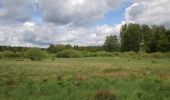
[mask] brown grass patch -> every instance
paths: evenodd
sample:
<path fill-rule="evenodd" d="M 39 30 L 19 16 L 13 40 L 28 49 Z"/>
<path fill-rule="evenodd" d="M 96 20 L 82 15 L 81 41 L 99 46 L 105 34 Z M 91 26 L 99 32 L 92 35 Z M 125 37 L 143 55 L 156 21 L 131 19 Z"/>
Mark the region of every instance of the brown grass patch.
<path fill-rule="evenodd" d="M 105 69 L 101 72 L 106 73 L 110 73 L 122 71 L 124 69 L 118 68 L 109 68 Z"/>
<path fill-rule="evenodd" d="M 59 75 L 57 78 L 58 81 L 61 81 L 63 78 L 63 76 Z"/>
<path fill-rule="evenodd" d="M 7 80 L 6 83 L 6 85 L 11 87 L 14 88 L 16 87 L 17 83 L 15 80 Z"/>
<path fill-rule="evenodd" d="M 158 78 L 162 80 L 167 79 L 169 79 L 170 77 L 170 73 L 164 72 L 163 72 L 159 74 Z"/>
<path fill-rule="evenodd" d="M 78 81 L 86 80 L 86 77 L 82 75 L 79 74 L 75 76 L 74 79 Z"/>
<path fill-rule="evenodd" d="M 116 68 L 118 69 L 112 68 L 107 68 L 109 69 L 105 69 L 101 72 L 96 74 L 98 75 L 96 76 L 110 76 L 115 78 L 119 78 L 122 77 L 120 78 L 133 77 L 139 77 L 146 76 L 150 75 L 150 71 L 149 70 L 139 69 L 126 69 Z"/>
<path fill-rule="evenodd" d="M 102 89 L 98 91 L 97 91 L 93 99 L 96 100 L 116 100 L 116 94 L 111 91 L 107 89 Z"/>

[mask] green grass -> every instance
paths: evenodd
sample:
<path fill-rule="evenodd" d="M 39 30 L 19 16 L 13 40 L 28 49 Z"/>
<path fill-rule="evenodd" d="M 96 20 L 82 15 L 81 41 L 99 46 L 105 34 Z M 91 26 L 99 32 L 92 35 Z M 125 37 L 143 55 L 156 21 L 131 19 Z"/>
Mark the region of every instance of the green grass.
<path fill-rule="evenodd" d="M 31 61 L 25 58 L 24 61 L 17 61 L 14 59 L 0 59 L 0 99 L 3 100 L 91 100 L 95 99 L 97 95 L 102 89 L 107 91 L 113 92 L 116 96 L 116 100 L 170 100 L 170 58 L 163 58 L 159 59 L 153 58 L 145 58 L 139 59 L 119 57 L 94 57 L 90 58 L 62 58 L 64 59 L 57 58 L 54 60 L 48 59 L 40 61 Z M 108 93 L 102 93 L 105 95 Z"/>

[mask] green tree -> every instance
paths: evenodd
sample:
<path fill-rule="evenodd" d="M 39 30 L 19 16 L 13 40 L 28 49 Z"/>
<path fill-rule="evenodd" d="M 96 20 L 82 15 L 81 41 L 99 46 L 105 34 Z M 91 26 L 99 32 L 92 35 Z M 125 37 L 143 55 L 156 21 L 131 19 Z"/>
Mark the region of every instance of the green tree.
<path fill-rule="evenodd" d="M 170 44 L 167 36 L 165 35 L 161 35 L 159 40 L 158 41 L 158 45 L 157 46 L 159 51 L 163 52 L 167 52 L 169 50 L 169 46 Z"/>
<path fill-rule="evenodd" d="M 141 46 L 144 48 L 141 48 L 147 52 L 150 52 L 151 51 L 152 41 L 153 36 L 151 32 L 153 30 L 147 25 L 143 25 L 141 26 L 142 30 L 142 41 Z"/>
<path fill-rule="evenodd" d="M 118 39 L 116 35 L 112 36 L 114 35 L 109 35 L 111 36 L 107 36 L 104 44 L 104 48 L 105 50 L 110 52 L 117 51 L 118 51 L 119 48 Z"/>
<path fill-rule="evenodd" d="M 127 24 L 123 24 L 125 25 L 122 25 L 120 32 L 121 45 L 121 51 L 124 51 L 125 47 L 125 44 L 124 39 L 125 35 L 124 37 L 125 34 L 124 34 L 127 28 Z"/>
<path fill-rule="evenodd" d="M 166 30 L 166 35 L 170 43 L 170 30 Z"/>
<path fill-rule="evenodd" d="M 56 53 L 55 46 L 52 44 L 50 44 L 49 48 L 46 50 L 50 53 Z"/>
<path fill-rule="evenodd" d="M 156 52 L 161 50 L 162 51 L 163 50 L 164 52 L 163 47 L 164 49 L 167 48 L 162 46 L 164 46 L 168 43 L 164 43 L 166 42 L 166 39 L 163 38 L 166 38 L 165 34 L 166 36 L 166 31 L 164 27 L 165 26 L 159 26 L 153 25 L 152 28 L 150 39 L 150 46 L 149 44 L 150 51 L 148 52 Z"/>
<path fill-rule="evenodd" d="M 170 30 L 166 30 L 166 35 L 169 42 L 168 48 L 169 46 L 169 52 L 170 50 Z"/>
<path fill-rule="evenodd" d="M 165 52 L 169 50 L 169 43 L 168 34 L 167 36 L 168 32 L 164 27 L 165 26 L 159 26 L 153 25 L 151 28 L 147 25 L 142 25 L 142 36 L 143 34 L 142 38 L 146 53 L 147 52 L 156 52 L 158 51 Z"/>
<path fill-rule="evenodd" d="M 121 51 L 125 52 L 132 51 L 138 52 L 140 50 L 140 46 L 142 39 L 141 28 L 139 24 L 124 24 L 126 25 L 122 26 L 121 35 Z"/>

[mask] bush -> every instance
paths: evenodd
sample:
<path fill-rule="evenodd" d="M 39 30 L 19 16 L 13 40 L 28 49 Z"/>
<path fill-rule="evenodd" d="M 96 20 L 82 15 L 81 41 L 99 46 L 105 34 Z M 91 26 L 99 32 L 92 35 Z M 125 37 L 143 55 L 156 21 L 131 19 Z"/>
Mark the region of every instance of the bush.
<path fill-rule="evenodd" d="M 108 57 L 112 56 L 112 54 L 108 52 L 102 51 L 101 52 L 97 52 L 97 56 L 102 57 Z"/>
<path fill-rule="evenodd" d="M 65 51 L 58 52 L 56 55 L 56 57 L 63 58 L 77 58 L 81 57 L 81 55 L 78 51 L 74 50 L 63 50 Z"/>
<path fill-rule="evenodd" d="M 90 52 L 85 51 L 81 52 L 81 55 L 84 57 L 97 57 L 97 53 L 95 52 Z"/>
<path fill-rule="evenodd" d="M 8 57 L 6 58 L 12 57 L 10 56 L 14 53 L 11 51 L 7 50 L 3 52 L 3 57 Z"/>
<path fill-rule="evenodd" d="M 3 57 L 10 58 L 17 58 L 22 56 L 21 53 L 17 52 L 15 53 L 9 50 L 6 50 L 5 52 L 4 50 Z"/>
<path fill-rule="evenodd" d="M 39 61 L 46 57 L 46 53 L 40 49 L 36 48 L 31 48 L 33 49 L 29 49 L 27 52 L 27 56 L 30 60 L 35 61 Z"/>

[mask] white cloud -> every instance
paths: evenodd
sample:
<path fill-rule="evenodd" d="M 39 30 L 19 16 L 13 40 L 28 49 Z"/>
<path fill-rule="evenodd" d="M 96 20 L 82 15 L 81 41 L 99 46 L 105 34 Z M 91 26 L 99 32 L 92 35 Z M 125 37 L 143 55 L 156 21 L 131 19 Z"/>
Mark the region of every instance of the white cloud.
<path fill-rule="evenodd" d="M 120 6 L 121 0 L 39 0 L 40 6 L 40 7 L 42 10 L 42 14 L 45 21 L 50 22 L 57 24 L 66 24 L 71 23 L 74 25 L 79 25 L 77 26 L 84 25 L 89 25 L 93 23 L 98 19 L 103 18 L 105 14 L 106 13 L 110 10 L 112 10 Z"/>
<path fill-rule="evenodd" d="M 29 0 L 0 0 L 0 7 L 1 5 L 0 10 L 0 22 L 4 24 L 4 23 L 15 21 L 22 21 L 20 22 L 26 21 L 31 19 L 31 16 L 28 10 L 28 8 L 29 4 L 33 1 Z"/>
<path fill-rule="evenodd" d="M 34 27 L 35 24 L 32 22 L 25 22 L 23 25 L 26 27 Z"/>
<path fill-rule="evenodd" d="M 170 4 L 169 0 L 135 0 L 134 4 L 127 8 L 126 11 L 125 15 L 126 17 L 126 21 L 128 22 L 132 22 L 146 24 L 152 25 L 151 24 L 161 25 L 165 25 L 166 27 L 170 27 L 170 18 L 169 20 L 170 16 L 170 11 L 169 6 L 170 8 Z"/>
<path fill-rule="evenodd" d="M 46 24 L 41 26 L 34 24 L 30 22 L 28 22 L 23 25 L 11 26 L 0 26 L 0 36 L 1 34 L 0 41 L 0 45 L 7 45 L 26 46 L 31 46 L 48 47 L 48 45 L 52 43 L 55 44 L 63 44 L 82 45 L 102 45 L 106 36 L 111 34 L 115 35 L 118 34 L 120 26 L 121 25 L 114 26 L 110 26 L 106 25 L 90 28 L 91 29 L 84 27 L 76 27 L 69 25 L 56 26 L 55 24 Z M 30 25 L 31 23 L 31 27 Z"/>

